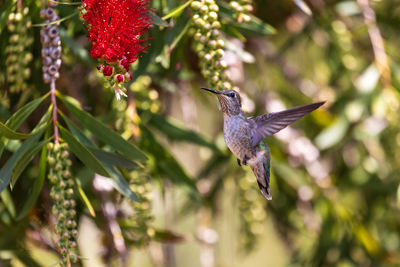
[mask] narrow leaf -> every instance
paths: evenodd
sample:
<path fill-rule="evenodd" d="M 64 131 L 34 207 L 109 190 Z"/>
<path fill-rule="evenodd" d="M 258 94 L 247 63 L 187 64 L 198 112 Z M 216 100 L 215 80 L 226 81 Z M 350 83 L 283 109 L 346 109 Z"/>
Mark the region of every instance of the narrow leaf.
<path fill-rule="evenodd" d="M 189 177 L 186 173 L 181 166 L 169 152 L 157 141 L 153 135 L 145 126 L 141 125 L 141 129 L 143 134 L 142 138 L 141 143 L 144 149 L 149 152 L 149 155 L 154 155 L 149 162 L 149 168 L 153 168 L 155 172 L 159 174 L 166 177 L 174 183 L 177 184 L 185 185 L 185 186 L 193 196 L 198 196 L 198 192 L 194 180 Z"/>
<path fill-rule="evenodd" d="M 29 137 L 30 136 L 29 134 L 25 134 L 17 132 L 9 128 L 4 124 L 0 122 L 0 136 L 3 137 L 10 139 L 25 139 Z"/>
<path fill-rule="evenodd" d="M 176 122 L 171 119 L 169 119 L 157 114 L 153 114 L 148 123 L 150 125 L 158 130 L 163 134 L 167 136 L 170 140 L 184 141 L 188 142 L 207 147 L 213 150 L 217 151 L 218 149 L 215 144 L 208 140 L 204 137 L 193 131 L 184 128 L 184 126 L 180 125 Z"/>
<path fill-rule="evenodd" d="M 41 150 L 43 146 L 47 144 L 51 139 L 47 139 L 40 142 L 36 145 L 28 150 L 18 161 L 15 166 L 15 167 L 12 172 L 10 187 L 12 189 L 14 188 L 15 184 L 22 173 L 25 169 L 27 165 L 31 162 L 35 155 Z"/>
<path fill-rule="evenodd" d="M 68 128 L 71 132 L 79 141 L 85 145 L 89 146 L 93 145 L 92 141 L 72 122 L 69 118 L 62 113 L 60 111 L 60 113 Z"/>
<path fill-rule="evenodd" d="M 129 169 L 134 169 L 139 167 L 140 166 L 136 163 L 124 157 L 117 154 L 99 149 L 94 147 L 88 146 L 88 149 L 102 162 L 107 164 L 108 165 L 112 166 L 123 167 Z"/>
<path fill-rule="evenodd" d="M 124 167 L 130 169 L 139 167 L 139 165 L 133 161 L 126 158 L 117 154 L 99 149 L 95 146 L 89 138 L 70 120 L 63 114 L 61 112 L 61 115 L 63 118 L 72 134 L 82 143 L 87 146 L 90 151 L 102 162 L 112 166 Z"/>
<path fill-rule="evenodd" d="M 0 192 L 4 190 L 4 189 L 9 183 L 11 178 L 11 174 L 16 164 L 20 158 L 24 156 L 25 153 L 35 146 L 40 138 L 43 134 L 45 127 L 42 127 L 42 128 L 28 138 L 19 148 L 10 158 L 6 163 L 0 170 Z"/>
<path fill-rule="evenodd" d="M 34 100 L 28 103 L 21 108 L 16 112 L 6 121 L 5 125 L 9 128 L 13 130 L 16 130 L 25 120 L 38 106 L 48 95 L 48 93 L 40 98 Z M 5 137 L 0 137 L 0 157 L 2 153 L 4 149 L 4 148 L 8 141 Z"/>
<path fill-rule="evenodd" d="M 34 24 L 33 23 L 32 27 L 42 27 L 48 25 L 52 25 L 63 22 L 64 21 L 69 19 L 78 14 L 79 14 L 79 11 L 77 11 L 63 18 L 61 18 L 57 20 L 46 23 Z"/>
<path fill-rule="evenodd" d="M 4 28 L 8 20 L 9 15 L 11 12 L 16 1 L 14 0 L 8 0 L 10 1 L 6 1 L 2 2 L 2 11 L 0 14 L 0 32 L 3 32 L 3 28 Z"/>
<path fill-rule="evenodd" d="M 106 167 L 107 171 L 111 174 L 111 177 L 107 179 L 110 179 L 115 189 L 121 193 L 123 195 L 127 197 L 133 201 L 138 201 L 138 199 L 135 193 L 131 190 L 130 186 L 120 172 L 120 171 L 113 167 L 107 166 Z"/>
<path fill-rule="evenodd" d="M 61 126 L 59 126 L 60 131 L 61 135 L 63 138 L 68 144 L 70 149 L 81 162 L 86 166 L 95 172 L 103 176 L 110 177 L 110 175 L 100 162 L 93 154 L 90 150 L 81 143 L 69 132 L 64 128 Z"/>
<path fill-rule="evenodd" d="M 71 97 L 65 96 L 58 94 L 58 96 L 62 101 L 67 108 L 76 118 L 80 123 L 84 126 L 95 136 L 102 141 L 123 154 L 124 155 L 134 160 L 139 160 L 143 161 L 147 159 L 144 153 L 141 151 L 134 145 L 124 139 L 117 133 L 111 130 L 105 125 L 101 122 L 96 119 L 88 113 L 84 111 L 79 107 L 78 107 L 73 103 L 77 103 Z"/>
<path fill-rule="evenodd" d="M 16 213 L 15 208 L 15 206 L 12 198 L 10 192 L 6 189 L 7 190 L 3 190 L 0 194 L 0 198 L 1 196 L 2 201 L 6 207 L 10 214 L 12 218 L 15 218 Z"/>
<path fill-rule="evenodd" d="M 238 23 L 234 22 L 228 26 L 232 26 L 236 28 L 240 31 L 247 36 L 257 36 L 262 35 L 267 36 L 276 33 L 276 29 L 270 25 L 264 22 L 258 18 L 252 15 L 250 15 L 251 20 L 248 22 L 242 23 Z M 228 19 L 234 21 L 233 16 L 234 11 L 230 7 L 228 3 L 220 1 L 218 1 L 218 5 L 220 9 L 219 15 L 220 13 L 222 18 L 223 17 Z"/>
<path fill-rule="evenodd" d="M 78 189 L 79 194 L 81 198 L 85 204 L 89 211 L 92 217 L 96 217 L 95 211 L 90 201 L 87 196 L 82 187 L 79 179 L 75 179 L 76 185 Z"/>
<path fill-rule="evenodd" d="M 34 205 L 39 195 L 43 185 L 45 179 L 46 173 L 47 151 L 47 146 L 43 146 L 42 148 L 41 155 L 39 163 L 39 171 L 38 176 L 35 180 L 32 190 L 29 194 L 28 198 L 25 202 L 21 212 L 20 213 L 16 219 L 18 221 L 25 217 Z"/>
<path fill-rule="evenodd" d="M 177 7 L 172 10 L 166 15 L 163 18 L 162 16 L 162 20 L 165 20 L 170 18 L 173 17 L 175 18 L 180 16 L 184 9 L 189 5 L 190 5 L 193 0 L 190 0 L 185 3 Z"/>
<path fill-rule="evenodd" d="M 25 120 L 42 102 L 46 97 L 47 99 L 48 94 L 45 95 L 37 99 L 33 100 L 25 105 L 17 111 L 9 118 L 5 124 L 8 127 L 13 130 L 16 130 Z"/>

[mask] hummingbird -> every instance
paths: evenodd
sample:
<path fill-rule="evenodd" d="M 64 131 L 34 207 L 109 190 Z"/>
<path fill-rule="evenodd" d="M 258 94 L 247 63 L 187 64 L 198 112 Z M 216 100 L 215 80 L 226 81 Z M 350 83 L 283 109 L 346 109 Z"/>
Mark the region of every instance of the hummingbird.
<path fill-rule="evenodd" d="M 250 166 L 257 180 L 258 185 L 262 194 L 267 200 L 271 200 L 272 196 L 270 190 L 270 163 L 271 157 L 269 148 L 263 139 L 276 133 L 324 104 L 326 102 L 320 102 L 296 107 L 278 112 L 270 113 L 254 117 L 246 117 L 241 107 L 241 99 L 239 93 L 234 90 L 221 90 L 219 91 L 203 87 L 200 88 L 216 95 L 218 99 L 223 113 L 224 125 L 223 130 L 225 143 L 230 150 L 236 157 L 239 166 L 246 165 Z"/>

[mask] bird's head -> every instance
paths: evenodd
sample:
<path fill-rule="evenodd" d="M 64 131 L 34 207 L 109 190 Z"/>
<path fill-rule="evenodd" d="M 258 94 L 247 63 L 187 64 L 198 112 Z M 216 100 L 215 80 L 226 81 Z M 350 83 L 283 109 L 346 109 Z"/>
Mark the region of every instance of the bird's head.
<path fill-rule="evenodd" d="M 241 113 L 241 99 L 239 93 L 233 90 L 223 90 L 219 91 L 203 87 L 200 88 L 202 89 L 211 92 L 216 95 L 220 103 L 222 112 L 227 115 L 231 116 L 233 115 L 237 115 Z"/>

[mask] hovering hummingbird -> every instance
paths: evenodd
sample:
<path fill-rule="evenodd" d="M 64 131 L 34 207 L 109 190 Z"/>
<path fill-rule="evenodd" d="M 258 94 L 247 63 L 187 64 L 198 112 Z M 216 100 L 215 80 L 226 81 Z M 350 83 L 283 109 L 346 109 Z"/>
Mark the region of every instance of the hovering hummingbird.
<path fill-rule="evenodd" d="M 224 122 L 224 140 L 231 152 L 236 156 L 239 166 L 245 165 L 249 165 L 257 179 L 258 184 L 261 192 L 268 201 L 272 199 L 269 185 L 270 181 L 270 149 L 263 141 L 263 139 L 276 133 L 297 120 L 316 109 L 326 102 L 321 102 L 295 107 L 284 111 L 266 114 L 260 116 L 247 118 L 241 108 L 241 101 L 240 96 L 235 90 L 229 90 L 217 91 L 209 88 L 201 87 L 201 89 L 206 90 L 213 93 L 217 96 L 220 103 L 223 114 Z"/>

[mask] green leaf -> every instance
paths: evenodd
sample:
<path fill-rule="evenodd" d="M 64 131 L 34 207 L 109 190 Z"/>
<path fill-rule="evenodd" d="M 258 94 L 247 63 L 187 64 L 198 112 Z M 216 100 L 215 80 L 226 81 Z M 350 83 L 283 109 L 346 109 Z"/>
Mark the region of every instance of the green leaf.
<path fill-rule="evenodd" d="M 218 1 L 218 5 L 220 8 L 220 13 L 221 17 L 226 18 L 233 22 L 228 27 L 234 27 L 237 29 L 243 34 L 247 36 L 258 36 L 262 35 L 267 36 L 276 33 L 276 29 L 270 25 L 264 22 L 258 18 L 250 14 L 251 19 L 249 22 L 239 23 L 236 22 L 233 17 L 234 12 L 227 2 Z"/>
<path fill-rule="evenodd" d="M 25 105 L 17 111 L 9 118 L 5 124 L 8 127 L 13 130 L 16 130 L 25 120 L 43 101 L 44 99 L 48 97 L 49 94 L 45 94 L 45 95 L 37 99 L 33 100 Z"/>
<path fill-rule="evenodd" d="M 2 11 L 0 14 L 0 33 L 3 32 L 3 28 L 4 28 L 8 20 L 10 14 L 14 6 L 16 1 L 14 0 L 8 0 L 10 1 L 6 1 L 2 2 Z"/>
<path fill-rule="evenodd" d="M 77 11 L 65 17 L 61 18 L 57 20 L 46 23 L 33 24 L 32 27 L 42 27 L 48 25 L 52 25 L 60 23 L 73 17 L 74 16 L 79 14 L 79 11 Z"/>
<path fill-rule="evenodd" d="M 179 17 L 185 8 L 189 5 L 190 5 L 193 0 L 190 0 L 172 10 L 166 15 L 163 18 L 162 16 L 162 20 L 165 20 L 173 17 L 174 18 Z"/>
<path fill-rule="evenodd" d="M 31 135 L 27 134 L 19 133 L 9 128 L 4 124 L 0 122 L 0 136 L 3 137 L 10 139 L 25 139 L 29 137 Z"/>
<path fill-rule="evenodd" d="M 121 137 L 119 134 L 111 130 L 105 125 L 101 122 L 96 119 L 88 113 L 84 111 L 79 107 L 75 105 L 76 101 L 70 97 L 57 94 L 67 108 L 76 118 L 81 124 L 85 127 L 95 136 L 106 144 L 110 145 L 114 149 L 131 159 L 145 161 L 147 158 L 144 153 L 137 148 L 137 147 Z"/>
<path fill-rule="evenodd" d="M 47 146 L 43 146 L 42 148 L 41 155 L 39 163 L 39 171 L 38 176 L 35 180 L 32 190 L 29 194 L 28 198 L 25 202 L 23 207 L 20 213 L 16 219 L 18 221 L 25 217 L 34 205 L 35 204 L 38 197 L 42 188 L 46 175 L 47 152 Z"/>
<path fill-rule="evenodd" d="M 122 175 L 120 171 L 113 167 L 107 166 L 106 167 L 107 171 L 111 174 L 110 180 L 115 189 L 121 193 L 123 195 L 127 197 L 133 201 L 138 201 L 138 199 L 135 193 L 131 190 L 130 186 L 123 176 Z"/>
<path fill-rule="evenodd" d="M 162 53 L 155 58 L 156 62 L 160 62 L 162 66 L 167 69 L 170 67 L 170 60 L 171 54 L 172 52 L 181 40 L 185 35 L 189 29 L 191 24 L 191 20 L 185 17 L 181 17 L 183 18 L 178 20 L 178 21 L 166 38 L 166 42 L 162 50 Z"/>
<path fill-rule="evenodd" d="M 15 218 L 16 213 L 15 208 L 15 206 L 12 198 L 10 192 L 6 189 L 7 190 L 3 190 L 0 194 L 0 198 L 1 196 L 2 201 L 6 207 L 10 214 L 12 218 Z"/>
<path fill-rule="evenodd" d="M 149 125 L 155 128 L 163 134 L 167 136 L 170 140 L 183 141 L 188 142 L 207 147 L 215 151 L 219 151 L 218 150 L 217 146 L 210 141 L 206 139 L 206 138 L 191 130 L 183 128 L 185 127 L 181 125 L 171 119 L 166 118 L 158 114 L 153 114 L 148 122 Z"/>
<path fill-rule="evenodd" d="M 17 162 L 13 171 L 12 171 L 10 187 L 12 191 L 13 187 L 14 189 L 15 184 L 22 173 L 26 167 L 32 160 L 34 157 L 42 148 L 45 145 L 52 139 L 50 138 L 51 139 L 44 140 L 40 142 L 36 145 L 28 150 Z"/>
<path fill-rule="evenodd" d="M 174 183 L 184 185 L 186 189 L 188 189 L 191 195 L 198 198 L 198 192 L 194 180 L 189 177 L 185 172 L 181 166 L 169 152 L 157 141 L 153 135 L 144 125 L 140 125 L 142 133 L 141 144 L 143 148 L 152 156 L 148 163 L 150 169 L 151 169 L 162 177 L 166 177 Z"/>
<path fill-rule="evenodd" d="M 183 235 L 173 232 L 169 230 L 156 229 L 155 232 L 154 236 L 154 240 L 159 242 L 166 243 L 180 243 L 185 241 L 186 239 Z"/>
<path fill-rule="evenodd" d="M 19 159 L 25 155 L 25 153 L 34 147 L 43 134 L 43 133 L 46 128 L 47 127 L 41 127 L 36 133 L 31 135 L 19 148 L 10 158 L 6 163 L 0 170 L 0 192 L 3 191 L 5 187 L 9 184 L 11 177 L 12 172 L 15 166 Z"/>
<path fill-rule="evenodd" d="M 316 138 L 315 137 L 315 142 L 317 146 L 321 149 L 326 149 L 331 147 L 335 145 L 341 141 L 344 138 L 349 127 L 349 123 L 346 118 L 342 117 L 343 118 L 340 118 L 327 128 L 320 132 Z"/>
<path fill-rule="evenodd" d="M 9 128 L 13 130 L 16 130 L 25 120 L 40 104 L 48 95 L 48 93 L 40 98 L 34 100 L 28 103 L 21 108 L 16 112 L 6 121 L 5 125 Z M 0 137 L 0 157 L 2 153 L 4 149 L 4 148 L 8 141 L 5 137 Z"/>
<path fill-rule="evenodd" d="M 72 122 L 69 118 L 62 113 L 60 113 L 68 128 L 71 132 L 79 141 L 85 145 L 89 146 L 93 145 L 92 141 Z"/>
<path fill-rule="evenodd" d="M 129 169 L 134 169 L 139 167 L 140 166 L 136 163 L 124 157 L 117 154 L 99 149 L 94 147 L 88 146 L 88 149 L 102 162 L 108 165 L 112 166 L 123 167 Z"/>
<path fill-rule="evenodd" d="M 86 166 L 95 172 L 103 176 L 110 177 L 110 175 L 100 162 L 93 154 L 90 150 L 81 143 L 69 132 L 64 128 L 61 126 L 59 126 L 60 131 L 61 135 L 63 138 L 68 144 L 70 149 L 79 160 Z"/>
<path fill-rule="evenodd" d="M 99 149 L 96 147 L 94 145 L 88 137 L 70 120 L 63 114 L 61 114 L 67 125 L 72 134 L 82 143 L 86 145 L 91 152 L 102 162 L 112 166 L 116 166 L 123 167 L 131 169 L 139 167 L 139 165 L 133 161 L 126 158 L 117 154 Z"/>
<path fill-rule="evenodd" d="M 70 49 L 72 53 L 76 56 L 83 62 L 89 66 L 93 66 L 94 62 L 95 62 L 86 48 L 85 48 L 75 39 L 70 36 L 65 29 L 61 28 L 60 31 L 60 35 L 63 45 L 64 45 Z"/>
<path fill-rule="evenodd" d="M 169 24 L 164 20 L 157 15 L 155 13 L 151 12 L 151 16 L 152 16 L 150 20 L 152 20 L 150 21 L 154 23 L 153 24 L 163 27 L 168 27 Z"/>
<path fill-rule="evenodd" d="M 79 179 L 75 179 L 75 182 L 78 189 L 79 194 L 81 198 L 85 204 L 89 211 L 92 217 L 96 217 L 96 214 L 94 209 L 90 201 L 86 195 L 82 187 Z"/>

